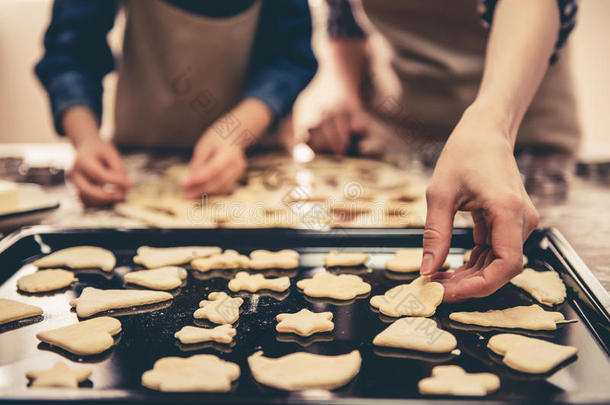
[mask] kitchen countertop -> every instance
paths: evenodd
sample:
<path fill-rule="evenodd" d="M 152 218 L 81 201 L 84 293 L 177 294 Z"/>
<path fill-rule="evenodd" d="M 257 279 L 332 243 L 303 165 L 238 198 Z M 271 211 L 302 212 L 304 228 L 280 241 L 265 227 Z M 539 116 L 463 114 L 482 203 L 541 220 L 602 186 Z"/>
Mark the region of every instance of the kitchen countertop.
<path fill-rule="evenodd" d="M 610 291 L 610 215 L 607 210 L 610 206 L 610 185 L 577 177 L 570 181 L 568 194 L 564 196 L 544 199 L 532 198 L 541 216 L 540 227 L 555 227 L 562 233 L 605 288 Z M 130 220 L 118 217 L 108 210 L 84 209 L 78 200 L 75 190 L 70 185 L 63 185 L 47 187 L 49 192 L 58 197 L 63 205 L 43 222 L 50 225 L 66 225 L 91 226 L 102 223 L 106 226 L 126 226 L 137 224 Z M 65 144 L 49 146 L 50 145 L 31 144 L 33 145 L 3 145 L 0 156 L 24 156 L 26 161 L 44 158 L 44 164 L 52 163 L 61 167 L 68 167 L 71 163 L 71 147 Z M 140 179 L 174 163 L 183 162 L 185 157 L 168 154 L 155 155 L 152 159 L 142 153 L 134 153 L 126 156 L 126 163 L 132 180 L 136 182 Z M 49 155 L 55 155 L 55 161 L 50 161 Z M 31 164 L 41 164 L 36 160 Z"/>

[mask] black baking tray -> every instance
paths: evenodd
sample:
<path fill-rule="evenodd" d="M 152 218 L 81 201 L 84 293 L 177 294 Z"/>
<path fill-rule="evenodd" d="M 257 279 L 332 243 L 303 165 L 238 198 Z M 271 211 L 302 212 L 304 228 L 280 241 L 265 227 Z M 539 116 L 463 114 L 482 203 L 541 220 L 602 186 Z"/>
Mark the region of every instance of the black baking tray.
<path fill-rule="evenodd" d="M 367 268 L 345 270 L 359 275 L 372 285 L 372 295 L 381 294 L 391 287 L 412 280 L 416 275 L 398 275 L 385 272 L 384 263 L 398 247 L 421 247 L 423 229 L 339 229 L 328 231 L 277 229 L 206 229 L 202 230 L 106 229 L 61 230 L 47 227 L 34 227 L 9 236 L 0 243 L 0 296 L 42 306 L 45 310 L 44 317 L 0 329 L 0 402 L 75 402 L 90 400 L 100 403 L 140 402 L 153 403 L 304 403 L 357 404 L 483 401 L 494 403 L 594 403 L 610 402 L 610 323 L 608 294 L 561 235 L 553 229 L 535 231 L 525 244 L 524 250 L 532 267 L 553 269 L 560 274 L 568 289 L 568 299 L 556 309 L 577 322 L 560 327 L 557 331 L 532 333 L 550 341 L 578 346 L 578 356 L 547 375 L 533 376 L 512 371 L 486 349 L 487 339 L 498 330 L 466 328 L 448 320 L 448 313 L 457 310 L 481 310 L 531 304 L 533 300 L 514 286 L 506 286 L 489 297 L 453 305 L 441 304 L 434 318 L 458 339 L 459 355 L 430 355 L 394 350 L 379 350 L 370 341 L 391 322 L 370 307 L 368 297 L 344 304 L 308 299 L 296 288 L 296 280 L 322 270 L 322 255 L 329 250 L 365 251 L 372 255 Z M 171 303 L 138 311 L 109 313 L 122 321 L 123 329 L 116 345 L 106 353 L 92 358 L 79 358 L 58 352 L 36 340 L 35 333 L 77 321 L 76 313 L 69 310 L 68 300 L 79 295 L 83 287 L 123 288 L 123 274 L 137 267 L 131 260 L 140 245 L 167 246 L 194 245 L 216 245 L 245 253 L 258 248 L 276 249 L 293 248 L 301 252 L 301 267 L 295 272 L 274 272 L 291 276 L 292 285 L 287 296 L 245 293 L 234 346 L 205 345 L 193 347 L 178 346 L 172 334 L 182 327 L 195 324 L 192 315 L 198 304 L 211 291 L 226 290 L 231 272 L 216 272 L 207 275 L 191 272 Z M 360 351 L 363 361 L 359 375 L 346 386 L 333 391 L 283 392 L 259 385 L 252 377 L 247 366 L 247 357 L 259 349 L 272 357 L 300 351 L 328 354 L 343 354 L 355 349 Z M 157 359 L 167 356 L 189 356 L 198 353 L 210 353 L 240 364 L 242 374 L 231 392 L 223 394 L 186 393 L 182 394 L 159 393 L 140 387 L 140 377 Z M 83 244 L 100 246 L 114 251 L 117 256 L 117 268 L 111 277 L 96 271 L 77 272 L 79 281 L 69 289 L 50 295 L 26 295 L 16 292 L 16 279 L 33 270 L 32 261 L 50 251 Z M 501 389 L 484 398 L 423 397 L 417 393 L 417 382 L 439 364 L 457 364 L 471 372 L 491 371 L 501 377 Z M 86 363 L 94 369 L 91 379 L 81 390 L 47 390 L 27 388 L 26 370 L 49 367 L 60 359 Z M 335 332 L 312 339 L 279 336 L 275 329 L 275 316 L 281 312 L 294 312 L 304 307 L 334 312 Z M 471 229 L 455 229 L 449 261 L 454 265 L 461 264 L 461 254 L 473 245 Z"/>

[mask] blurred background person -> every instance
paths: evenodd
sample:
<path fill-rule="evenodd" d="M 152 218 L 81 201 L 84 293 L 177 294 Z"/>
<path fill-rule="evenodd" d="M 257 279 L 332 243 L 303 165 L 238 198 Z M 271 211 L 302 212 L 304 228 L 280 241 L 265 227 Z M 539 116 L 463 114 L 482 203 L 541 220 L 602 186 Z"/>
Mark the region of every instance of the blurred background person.
<path fill-rule="evenodd" d="M 188 175 L 183 184 L 187 198 L 195 198 L 205 193 L 227 193 L 233 189 L 246 167 L 245 149 L 289 113 L 296 97 L 314 75 L 317 65 L 310 46 L 311 22 L 308 4 L 305 0 L 237 0 L 229 2 L 206 2 L 186 0 L 145 1 L 85 0 L 55 0 L 52 18 L 44 39 L 45 54 L 34 70 L 48 93 L 57 132 L 68 137 L 76 148 L 76 158 L 71 177 L 85 203 L 99 205 L 121 201 L 131 184 L 116 146 L 193 148 Z M 118 64 L 119 76 L 115 108 L 115 131 L 111 144 L 98 137 L 102 108 L 102 78 L 116 67 L 106 37 L 114 23 L 120 3 L 125 7 L 126 23 L 122 57 Z"/>

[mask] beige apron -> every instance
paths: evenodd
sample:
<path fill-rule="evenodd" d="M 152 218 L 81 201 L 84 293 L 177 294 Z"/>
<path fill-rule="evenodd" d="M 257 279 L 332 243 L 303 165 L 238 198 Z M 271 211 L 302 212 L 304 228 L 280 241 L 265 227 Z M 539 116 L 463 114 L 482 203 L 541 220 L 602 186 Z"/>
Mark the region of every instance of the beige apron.
<path fill-rule="evenodd" d="M 127 16 L 122 58 L 120 62 L 116 104 L 114 141 L 121 146 L 192 147 L 209 125 L 221 115 L 236 105 L 241 98 L 259 17 L 262 0 L 256 2 L 244 12 L 228 18 L 211 18 L 190 13 L 160 0 L 129 0 L 124 3 Z"/>
<path fill-rule="evenodd" d="M 449 135 L 467 106 L 474 100 L 482 77 L 488 30 L 482 26 L 477 10 L 477 0 L 411 0 L 407 1 L 385 0 L 363 0 L 363 8 L 373 24 L 387 39 L 394 48 L 395 54 L 393 65 L 403 86 L 403 98 L 394 103 L 373 103 L 369 108 L 384 121 L 401 121 L 393 126 L 403 138 L 424 137 L 431 141 L 444 140 Z M 559 61 L 550 67 L 524 119 L 517 138 L 517 148 L 533 146 L 553 147 L 565 151 L 573 151 L 578 147 L 580 135 L 570 74 L 568 49 L 563 49 Z"/>

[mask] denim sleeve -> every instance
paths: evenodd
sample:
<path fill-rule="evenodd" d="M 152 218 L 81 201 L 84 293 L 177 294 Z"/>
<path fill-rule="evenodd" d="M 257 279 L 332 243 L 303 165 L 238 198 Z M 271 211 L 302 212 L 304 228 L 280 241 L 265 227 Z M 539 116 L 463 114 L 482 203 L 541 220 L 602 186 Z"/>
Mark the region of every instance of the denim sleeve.
<path fill-rule="evenodd" d="M 304 0 L 268 0 L 263 3 L 250 66 L 244 97 L 257 99 L 265 103 L 273 112 L 275 121 L 288 114 L 297 96 L 311 80 L 317 69 L 317 63 L 311 47 L 312 22 L 308 2 Z"/>
<path fill-rule="evenodd" d="M 114 68 L 114 59 L 106 39 L 107 34 L 114 24 L 118 4 L 118 0 L 54 0 L 51 22 L 44 36 L 44 55 L 35 67 L 35 73 L 48 93 L 56 130 L 60 134 L 64 134 L 60 119 L 68 108 L 78 105 L 89 107 L 101 121 L 102 107 L 102 78 Z"/>
<path fill-rule="evenodd" d="M 577 0 L 557 0 L 560 17 L 560 28 L 555 46 L 555 49 L 550 59 L 551 64 L 557 61 L 558 56 L 558 52 L 565 43 L 570 34 L 575 27 L 578 8 Z M 488 26 L 492 23 L 494 11 L 498 0 L 479 0 L 479 8 L 481 15 L 481 17 L 485 25 Z"/>

